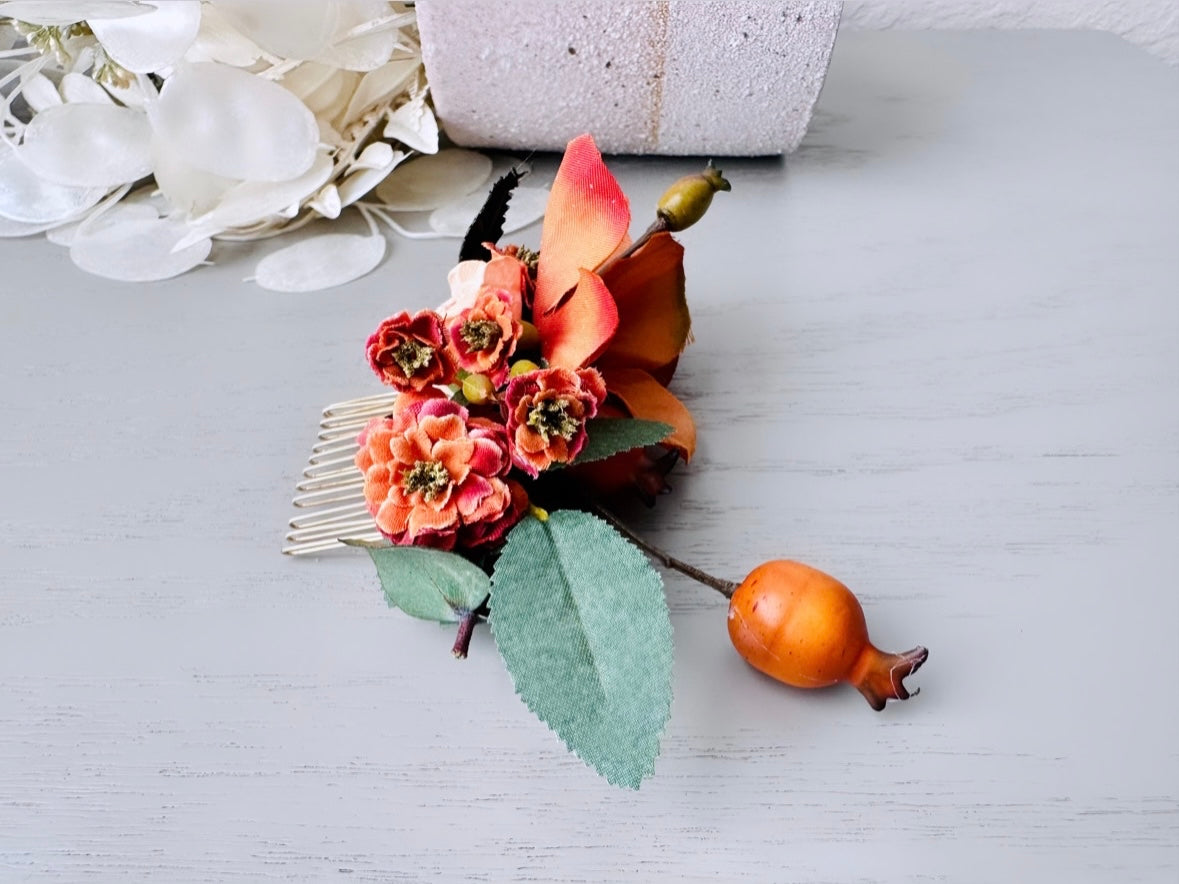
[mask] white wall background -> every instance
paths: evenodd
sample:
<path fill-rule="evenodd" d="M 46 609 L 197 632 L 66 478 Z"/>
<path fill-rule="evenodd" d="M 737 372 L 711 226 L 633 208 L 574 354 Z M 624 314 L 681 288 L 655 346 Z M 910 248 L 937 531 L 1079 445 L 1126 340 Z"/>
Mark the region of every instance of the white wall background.
<path fill-rule="evenodd" d="M 1145 48 L 1174 65 L 1179 65 L 1179 0 L 1044 0 L 1028 3 L 1015 0 L 989 0 L 985 2 L 950 2 L 934 0 L 910 0 L 895 3 L 857 2 L 845 2 L 842 27 L 866 29 L 907 28 L 1080 28 L 1109 31 Z"/>

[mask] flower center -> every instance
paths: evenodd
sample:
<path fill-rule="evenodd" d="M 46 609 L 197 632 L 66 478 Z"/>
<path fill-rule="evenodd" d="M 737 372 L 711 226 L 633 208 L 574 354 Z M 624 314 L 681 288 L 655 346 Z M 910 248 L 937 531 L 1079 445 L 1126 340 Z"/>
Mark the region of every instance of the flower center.
<path fill-rule="evenodd" d="M 540 434 L 546 445 L 552 436 L 558 436 L 566 441 L 570 441 L 579 429 L 580 423 L 576 418 L 568 414 L 569 403 L 568 399 L 559 398 L 543 400 L 534 405 L 529 412 L 526 423 Z"/>
<path fill-rule="evenodd" d="M 474 351 L 484 351 L 492 348 L 498 341 L 502 334 L 502 330 L 498 323 L 491 320 L 468 320 L 460 327 L 460 335 L 469 348 Z"/>
<path fill-rule="evenodd" d="M 407 339 L 401 343 L 392 351 L 391 358 L 400 367 L 407 378 L 413 377 L 417 371 L 429 364 L 434 356 L 434 348 L 412 339 Z"/>
<path fill-rule="evenodd" d="M 535 274 L 539 259 L 539 252 L 534 251 L 522 246 L 518 248 L 516 257 L 525 265 L 530 274 Z"/>
<path fill-rule="evenodd" d="M 421 492 L 423 500 L 429 502 L 445 490 L 451 481 L 449 473 L 441 462 L 435 461 L 420 460 L 403 476 L 402 485 L 406 493 Z"/>

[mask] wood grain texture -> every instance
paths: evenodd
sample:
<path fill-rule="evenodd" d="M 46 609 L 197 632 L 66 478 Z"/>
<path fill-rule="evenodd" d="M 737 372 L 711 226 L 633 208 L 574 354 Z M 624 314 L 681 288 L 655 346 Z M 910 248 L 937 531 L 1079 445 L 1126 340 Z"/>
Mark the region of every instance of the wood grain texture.
<path fill-rule="evenodd" d="M 789 554 L 836 574 L 861 594 L 875 642 L 885 648 L 930 647 L 917 698 L 874 714 L 850 688 L 801 694 L 751 672 L 728 646 L 721 599 L 673 574 L 666 577 L 676 641 L 675 704 L 655 776 L 637 794 L 611 789 L 572 757 L 520 704 L 484 630 L 464 664 L 450 658 L 451 634 L 385 609 L 367 558 L 349 553 L 295 561 L 278 555 L 292 491 L 323 403 L 374 391 L 359 345 L 387 313 L 441 301 L 455 243 L 396 243 L 377 274 L 332 293 L 278 296 L 238 282 L 267 246 L 216 248 L 215 265 L 156 286 L 116 285 L 79 274 L 58 248 L 38 239 L 0 244 L 6 282 L 0 301 L 0 580 L 0 881 L 440 881 L 1171 882 L 1179 872 L 1179 593 L 1179 72 L 1108 36 L 1045 33 L 961 35 L 844 34 L 810 136 L 789 160 L 722 163 L 734 187 L 684 239 L 696 335 L 675 384 L 699 419 L 700 451 L 656 511 L 635 513 L 638 526 L 679 556 L 736 579 L 763 559 Z M 621 159 L 613 164 L 639 215 L 693 161 Z"/>

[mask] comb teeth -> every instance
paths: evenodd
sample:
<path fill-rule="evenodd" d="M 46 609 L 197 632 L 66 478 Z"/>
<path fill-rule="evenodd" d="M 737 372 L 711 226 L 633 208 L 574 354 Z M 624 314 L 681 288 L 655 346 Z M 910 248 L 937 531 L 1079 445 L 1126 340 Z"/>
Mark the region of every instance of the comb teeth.
<path fill-rule="evenodd" d="M 323 552 L 343 546 L 343 540 L 379 541 L 383 537 L 376 529 L 363 497 L 363 476 L 353 463 L 357 450 L 356 436 L 372 418 L 389 414 L 397 393 L 383 393 L 328 405 L 323 411 L 317 438 L 291 504 L 302 511 L 290 520 L 283 553 L 296 556 Z"/>

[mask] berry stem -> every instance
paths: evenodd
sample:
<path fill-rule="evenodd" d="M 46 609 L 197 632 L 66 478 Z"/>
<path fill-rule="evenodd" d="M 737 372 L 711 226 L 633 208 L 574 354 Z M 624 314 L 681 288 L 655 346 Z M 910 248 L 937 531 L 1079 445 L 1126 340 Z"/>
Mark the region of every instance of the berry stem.
<path fill-rule="evenodd" d="M 652 558 L 656 560 L 666 567 L 679 572 L 702 584 L 714 589 L 727 598 L 731 598 L 739 583 L 720 578 L 710 574 L 673 556 L 645 540 L 614 515 L 596 503 L 593 508 L 596 514 L 613 527 Z"/>
<path fill-rule="evenodd" d="M 653 223 L 635 240 L 622 252 L 611 257 L 596 268 L 595 272 L 600 276 L 620 261 L 631 256 L 649 241 L 655 234 L 668 229 L 667 221 L 659 215 Z"/>
<path fill-rule="evenodd" d="M 455 659 L 463 659 L 467 657 L 475 626 L 482 620 L 486 620 L 490 612 L 488 602 L 484 601 L 480 606 L 472 610 L 465 611 L 461 614 L 456 637 L 452 652 Z"/>

